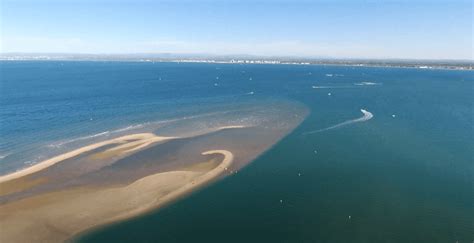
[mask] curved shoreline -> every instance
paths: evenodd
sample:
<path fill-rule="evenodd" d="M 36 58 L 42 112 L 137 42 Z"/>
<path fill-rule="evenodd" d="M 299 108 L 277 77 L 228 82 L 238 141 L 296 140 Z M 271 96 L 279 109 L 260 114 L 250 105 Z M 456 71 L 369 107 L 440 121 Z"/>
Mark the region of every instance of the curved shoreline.
<path fill-rule="evenodd" d="M 277 124 L 273 127 L 262 126 L 262 130 L 245 129 L 208 136 L 200 136 L 228 129 L 257 127 L 257 124 L 234 125 L 206 127 L 195 130 L 187 128 L 177 134 L 158 136 L 153 133 L 142 133 L 123 136 L 92 144 L 67 152 L 21 170 L 0 177 L 0 187 L 17 189 L 13 193 L 2 195 L 5 203 L 0 205 L 0 223 L 2 227 L 0 241 L 11 242 L 24 242 L 39 241 L 56 242 L 76 239 L 98 228 L 137 216 L 165 206 L 209 183 L 228 174 L 226 170 L 230 168 L 229 172 L 253 160 L 259 155 L 271 147 L 300 123 L 304 116 L 292 115 L 288 124 Z M 157 161 L 165 163 L 167 167 L 155 167 L 150 171 L 148 165 L 155 165 Z M 242 141 L 234 141 L 231 136 L 242 133 Z M 169 140 L 190 138 L 191 143 L 186 140 L 167 143 Z M 72 184 L 68 184 L 70 179 L 81 178 Z M 191 152 L 185 152 L 181 148 L 187 148 Z M 234 153 L 239 156 L 234 160 Z M 67 186 L 61 187 L 65 181 Z M 202 157 L 194 155 L 201 153 Z M 214 149 L 218 145 L 221 149 Z M 45 170 L 40 174 L 33 174 Z M 38 178 L 45 178 L 39 182 Z M 167 168 L 162 170 L 156 168 Z"/>
<path fill-rule="evenodd" d="M 62 154 L 46 160 L 12 173 L 0 176 L 0 183 L 6 182 L 15 179 L 37 172 L 47 168 L 53 165 L 62 161 L 103 146 L 105 145 L 117 143 L 124 143 L 130 140 L 142 140 L 146 143 L 150 144 L 156 142 L 173 139 L 175 139 L 178 137 L 165 137 L 157 136 L 151 133 L 141 133 L 137 134 L 128 135 L 104 141 L 85 146 Z"/>
<path fill-rule="evenodd" d="M 200 135 L 199 131 L 198 133 L 182 137 L 170 136 L 158 136 L 152 133 L 140 133 L 127 135 L 107 140 L 84 146 L 79 148 L 56 156 L 17 171 L 0 176 L 0 183 L 6 182 L 12 180 L 38 172 L 62 161 L 79 155 L 101 147 L 106 145 L 118 143 L 124 143 L 128 142 L 131 143 L 138 142 L 139 146 L 123 151 L 126 153 L 135 151 L 144 148 L 153 143 L 165 141 L 174 139 L 190 137 Z M 227 126 L 223 126 L 208 130 L 200 133 L 204 134 L 228 129 L 245 128 L 249 126 L 237 125 L 231 125 Z M 127 140 L 138 140 L 131 142 Z M 111 150 L 119 149 L 118 147 Z"/>
<path fill-rule="evenodd" d="M 166 195 L 138 208 L 112 218 L 106 222 L 99 224 L 93 225 L 85 229 L 83 229 L 73 233 L 68 239 L 73 239 L 80 235 L 92 230 L 97 227 L 105 226 L 105 225 L 118 222 L 147 212 L 151 210 L 156 210 L 192 192 L 198 188 L 210 182 L 225 171 L 232 163 L 234 159 L 234 155 L 228 150 L 210 150 L 200 154 L 204 155 L 221 154 L 225 156 L 220 164 L 213 169 L 200 176 L 176 190 L 173 191 Z M 172 171 L 170 172 L 159 173 L 145 177 L 125 187 L 124 189 L 134 190 L 137 185 L 146 183 L 154 179 L 152 178 L 167 173 L 172 174 L 170 173 L 183 172 L 181 171 Z"/>
<path fill-rule="evenodd" d="M 209 155 L 220 154 L 225 156 L 218 165 L 205 172 L 182 170 L 177 170 L 153 174 L 137 180 L 132 183 L 122 187 L 102 188 L 87 187 L 49 193 L 0 206 L 0 215 L 3 222 L 2 227 L 1 241 L 10 242 L 31 242 L 35 241 L 54 242 L 65 241 L 95 228 L 129 218 L 166 205 L 180 198 L 215 179 L 223 173 L 234 162 L 234 154 L 227 150 L 210 150 L 202 153 L 202 155 Z"/>

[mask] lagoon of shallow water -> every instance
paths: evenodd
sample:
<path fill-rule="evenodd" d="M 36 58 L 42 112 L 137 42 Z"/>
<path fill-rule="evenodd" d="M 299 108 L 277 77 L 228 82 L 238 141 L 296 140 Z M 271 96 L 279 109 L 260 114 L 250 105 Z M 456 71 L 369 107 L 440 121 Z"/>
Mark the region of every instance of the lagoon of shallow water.
<path fill-rule="evenodd" d="M 4 174 L 86 144 L 133 132 L 159 131 L 164 135 L 179 131 L 179 125 L 163 127 L 163 122 L 187 119 L 224 111 L 220 125 L 233 117 L 224 115 L 226 111 L 265 105 L 277 105 L 281 102 L 292 102 L 306 107 L 311 113 L 297 129 L 238 173 L 228 177 L 162 210 L 96 230 L 78 238 L 80 242 L 389 242 L 472 242 L 474 238 L 474 196 L 473 91 L 474 79 L 471 71 L 426 70 L 412 69 L 326 66 L 198 64 L 103 62 L 0 62 L 0 108 L 1 126 L 0 135 L 0 173 Z M 373 117 L 364 120 L 361 109 L 368 111 Z M 196 127 L 208 126 L 208 122 L 195 122 Z"/>

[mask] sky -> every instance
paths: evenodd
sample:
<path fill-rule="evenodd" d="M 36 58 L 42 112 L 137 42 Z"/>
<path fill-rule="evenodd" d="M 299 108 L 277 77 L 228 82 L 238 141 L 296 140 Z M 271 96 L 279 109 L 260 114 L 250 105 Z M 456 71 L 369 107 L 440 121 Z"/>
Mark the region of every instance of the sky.
<path fill-rule="evenodd" d="M 431 59 L 473 59 L 473 3 L 468 0 L 368 0 L 363 1 L 351 0 L 259 0 L 253 1 L 245 0 L 97 0 L 0 0 L 1 15 L 0 20 L 0 52 L 51 53 L 79 53 L 102 54 L 127 53 L 156 53 L 279 56 L 334 58 L 398 58 Z"/>

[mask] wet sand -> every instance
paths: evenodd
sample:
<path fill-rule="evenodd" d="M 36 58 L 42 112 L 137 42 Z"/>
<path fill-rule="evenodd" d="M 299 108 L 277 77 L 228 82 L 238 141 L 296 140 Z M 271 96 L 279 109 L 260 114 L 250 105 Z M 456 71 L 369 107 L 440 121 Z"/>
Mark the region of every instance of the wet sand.
<path fill-rule="evenodd" d="M 156 208 L 168 203 L 217 177 L 231 165 L 233 160 L 233 154 L 225 150 L 212 150 L 202 153 L 206 155 L 221 154 L 225 157 L 216 167 L 211 168 L 212 164 L 203 164 L 205 171 L 193 171 L 179 170 L 154 174 L 143 178 L 123 187 L 111 188 L 77 188 L 65 191 L 59 191 L 40 195 L 1 206 L 1 214 L 2 221 L 9 223 L 2 224 L 1 236 L 2 242 L 58 242 L 66 240 L 71 236 L 91 227 L 127 218 L 144 212 L 152 208 Z"/>
<path fill-rule="evenodd" d="M 248 126 L 236 125 L 215 127 L 211 129 L 198 130 L 185 136 L 158 136 L 152 133 L 141 133 L 128 135 L 99 142 L 62 154 L 20 171 L 0 177 L 0 242 L 61 242 L 98 226 L 122 220 L 160 208 L 178 199 L 215 180 L 236 172 L 274 144 L 299 124 L 305 116 L 289 116 L 286 123 L 281 123 L 279 115 L 258 126 Z"/>
<path fill-rule="evenodd" d="M 0 183 L 8 181 L 37 172 L 53 165 L 64 160 L 77 156 L 81 154 L 109 144 L 120 144 L 125 143 L 123 146 L 119 146 L 110 151 L 124 149 L 124 153 L 130 152 L 141 148 L 153 143 L 166 140 L 168 139 L 172 139 L 172 137 L 159 137 L 149 133 L 145 133 L 143 134 L 136 134 L 125 136 L 110 140 L 86 146 L 76 150 L 66 153 L 44 161 L 27 168 L 14 173 L 8 174 L 0 177 Z"/>

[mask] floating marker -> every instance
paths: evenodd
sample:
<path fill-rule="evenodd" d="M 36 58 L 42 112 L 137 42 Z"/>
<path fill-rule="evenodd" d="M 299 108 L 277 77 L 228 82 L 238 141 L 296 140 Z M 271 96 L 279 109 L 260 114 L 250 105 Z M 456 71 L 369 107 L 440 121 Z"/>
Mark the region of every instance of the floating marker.
<path fill-rule="evenodd" d="M 318 153 L 317 150 L 314 150 L 314 153 L 317 154 Z"/>
<path fill-rule="evenodd" d="M 328 93 L 328 96 L 331 96 L 331 93 Z"/>
<path fill-rule="evenodd" d="M 348 218 L 351 219 L 351 216 L 349 214 Z"/>
<path fill-rule="evenodd" d="M 282 201 L 284 200 L 280 200 L 280 203 L 284 202 Z"/>
<path fill-rule="evenodd" d="M 395 118 L 397 116 L 394 114 L 392 114 L 392 117 Z"/>
<path fill-rule="evenodd" d="M 301 173 L 298 173 L 298 176 L 301 176 Z"/>

